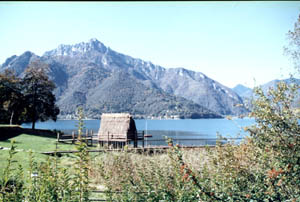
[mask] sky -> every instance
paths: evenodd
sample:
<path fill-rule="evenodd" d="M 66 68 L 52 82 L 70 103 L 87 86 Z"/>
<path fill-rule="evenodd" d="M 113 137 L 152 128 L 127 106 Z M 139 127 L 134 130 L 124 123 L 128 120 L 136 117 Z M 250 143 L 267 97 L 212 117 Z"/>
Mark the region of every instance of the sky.
<path fill-rule="evenodd" d="M 97 39 L 115 51 L 159 65 L 166 68 L 181 67 L 202 73 L 228 87 L 233 87 L 238 84 L 242 84 L 251 88 L 268 82 L 275 79 L 283 79 L 288 78 L 290 74 L 295 72 L 291 60 L 283 54 L 283 47 L 288 45 L 287 32 L 292 29 L 300 13 L 300 1 L 244 1 L 240 2 L 234 1 L 200 1 L 180 2 L 176 1 L 156 2 L 114 2 L 110 1 L 106 2 L 5 2 L 0 2 L 0 64 L 4 63 L 7 58 L 13 55 L 20 55 L 28 50 L 40 56 L 45 52 L 56 48 L 61 44 L 74 44 L 82 42 L 88 42 L 92 37 Z"/>

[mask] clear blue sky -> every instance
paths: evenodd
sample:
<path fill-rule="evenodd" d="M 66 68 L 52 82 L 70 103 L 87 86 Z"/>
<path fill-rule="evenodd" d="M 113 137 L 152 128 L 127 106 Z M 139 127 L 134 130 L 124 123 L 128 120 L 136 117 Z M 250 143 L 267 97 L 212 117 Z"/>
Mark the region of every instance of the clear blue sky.
<path fill-rule="evenodd" d="M 92 38 L 96 38 L 107 46 L 119 52 L 157 64 L 167 68 L 176 67 L 182 67 L 192 70 L 201 72 L 227 86 L 232 87 L 239 83 L 251 87 L 262 84 L 274 79 L 288 78 L 289 73 L 293 73 L 292 62 L 283 53 L 283 46 L 288 44 L 286 37 L 287 30 L 292 30 L 300 11 L 300 2 L 273 1 L 261 2 L 236 2 L 231 1 L 227 2 L 0 2 L 0 65 L 11 55 L 19 55 L 28 50 L 40 56 L 46 51 L 56 48 L 60 44 L 73 44 L 87 41 Z"/>

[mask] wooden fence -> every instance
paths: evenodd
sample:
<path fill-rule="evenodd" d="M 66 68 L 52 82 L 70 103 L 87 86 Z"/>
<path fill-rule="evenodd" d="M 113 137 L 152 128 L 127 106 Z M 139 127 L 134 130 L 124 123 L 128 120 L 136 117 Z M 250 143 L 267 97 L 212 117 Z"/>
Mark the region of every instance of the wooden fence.
<path fill-rule="evenodd" d="M 75 131 L 73 131 L 71 135 L 69 134 L 63 134 L 57 133 L 57 142 L 60 143 L 69 143 L 74 144 L 81 141 L 86 142 L 87 145 L 89 146 L 93 146 L 93 130 L 86 130 L 85 134 L 81 134 L 81 135 L 75 133 Z"/>
<path fill-rule="evenodd" d="M 108 147 L 117 148 L 121 148 L 128 144 L 133 143 L 133 147 L 138 147 L 138 142 L 142 142 L 142 147 L 144 147 L 145 143 L 144 131 L 136 133 L 133 139 L 130 139 L 124 138 L 124 135 L 113 134 L 109 134 L 103 138 L 99 138 L 98 135 L 93 133 L 93 130 L 86 130 L 86 133 L 80 136 L 73 131 L 72 134 L 63 134 L 57 133 L 57 142 L 62 143 L 67 143 L 74 144 L 77 142 L 81 141 L 86 142 L 88 146 L 92 146 L 96 143 L 100 144 L 102 146 L 107 145 Z"/>

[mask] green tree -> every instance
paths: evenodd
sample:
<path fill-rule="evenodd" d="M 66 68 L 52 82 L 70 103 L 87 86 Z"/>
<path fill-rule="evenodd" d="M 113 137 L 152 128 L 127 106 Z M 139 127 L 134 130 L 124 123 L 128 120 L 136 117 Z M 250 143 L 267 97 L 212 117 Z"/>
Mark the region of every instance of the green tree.
<path fill-rule="evenodd" d="M 22 93 L 21 92 L 21 85 L 20 78 L 17 77 L 13 71 L 9 70 L 5 70 L 5 72 L 1 74 L 0 75 L 0 123 L 7 123 L 14 124 L 12 123 L 20 124 L 24 118 L 25 114 L 24 105 L 24 97 Z"/>
<path fill-rule="evenodd" d="M 28 115 L 25 122 L 32 122 L 32 129 L 35 129 L 35 124 L 38 120 L 42 121 L 46 121 L 50 119 L 56 121 L 57 117 L 59 113 L 59 108 L 55 104 L 56 99 L 53 93 L 54 88 L 55 90 L 55 85 L 48 77 L 45 70 L 47 70 L 49 66 L 39 61 L 35 61 L 29 65 L 25 72 L 25 75 L 22 81 L 23 90 L 23 94 L 26 102 L 26 110 L 28 111 Z"/>

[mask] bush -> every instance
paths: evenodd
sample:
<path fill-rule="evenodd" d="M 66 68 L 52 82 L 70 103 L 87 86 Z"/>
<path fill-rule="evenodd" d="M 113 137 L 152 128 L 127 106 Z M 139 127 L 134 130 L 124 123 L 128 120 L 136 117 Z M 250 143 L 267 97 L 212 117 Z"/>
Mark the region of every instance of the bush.
<path fill-rule="evenodd" d="M 264 94 L 260 88 L 256 89 L 256 93 L 259 97 L 253 102 L 254 108 L 251 116 L 255 118 L 257 124 L 247 130 L 249 131 L 255 146 L 260 152 L 260 155 L 264 158 L 260 158 L 262 164 L 265 168 L 265 178 L 264 182 L 267 186 L 267 193 L 273 200 L 286 200 L 299 198 L 300 194 L 300 138 L 299 115 L 295 113 L 295 110 L 291 107 L 299 86 L 295 84 L 289 85 L 283 82 L 277 84 L 276 89 L 270 89 L 267 95 Z"/>

